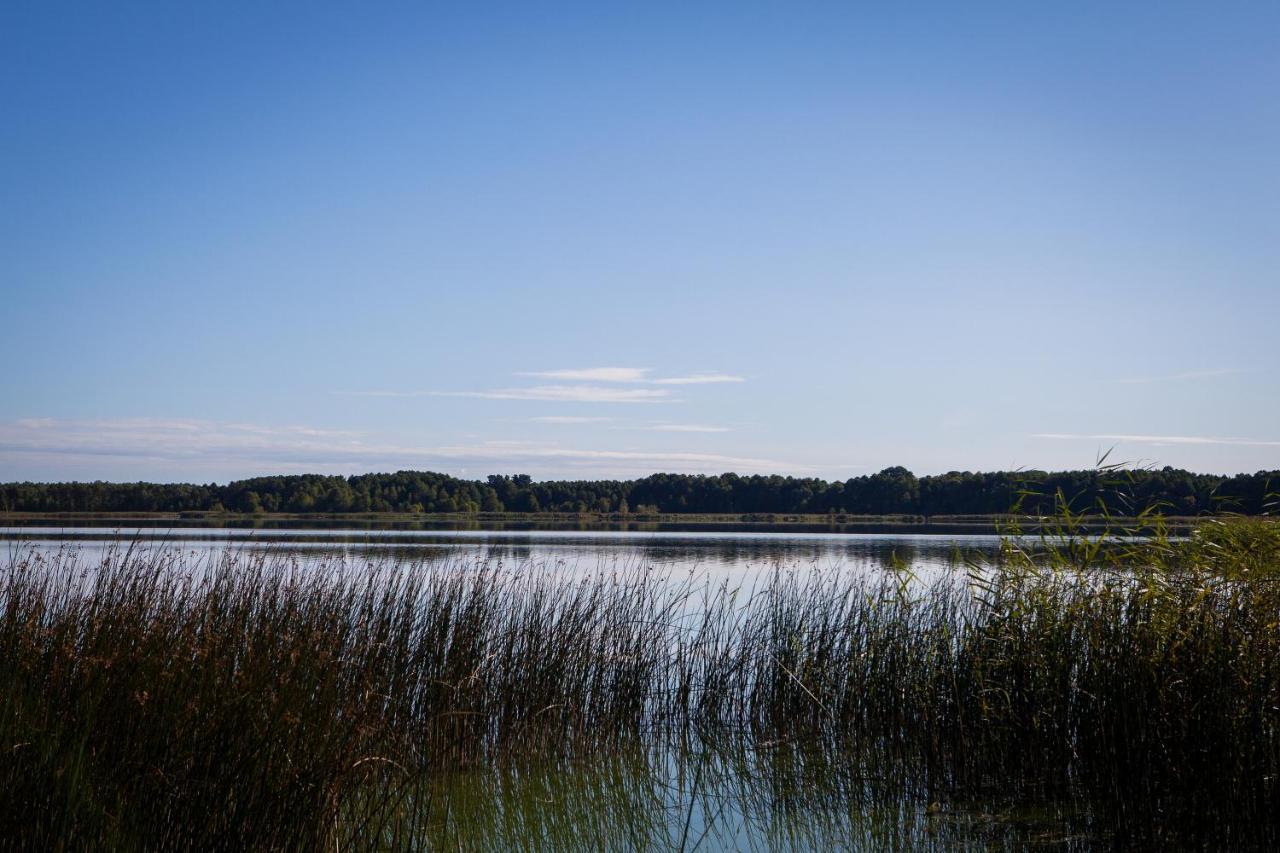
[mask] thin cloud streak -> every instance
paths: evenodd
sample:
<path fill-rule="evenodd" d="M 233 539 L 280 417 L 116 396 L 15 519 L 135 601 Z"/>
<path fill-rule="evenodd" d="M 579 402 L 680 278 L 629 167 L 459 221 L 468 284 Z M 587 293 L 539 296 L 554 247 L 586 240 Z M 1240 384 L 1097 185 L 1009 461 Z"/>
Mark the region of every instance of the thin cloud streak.
<path fill-rule="evenodd" d="M 684 452 L 577 449 L 504 443 L 497 445 L 486 444 L 442 447 L 424 451 L 443 456 L 469 457 L 483 454 L 510 458 L 531 459 L 612 460 L 670 465 L 692 464 L 700 467 L 710 464 L 718 466 L 726 465 L 771 471 L 784 469 L 799 470 L 804 467 L 776 460 L 709 453 Z"/>
<path fill-rule="evenodd" d="M 519 372 L 514 375 L 559 380 L 634 383 L 645 382 L 645 374 L 650 372 L 651 368 L 609 367 L 597 367 L 599 368 L 569 369 L 542 371 Z"/>
<path fill-rule="evenodd" d="M 585 381 L 664 385 L 685 385 L 727 383 L 740 383 L 745 381 L 744 377 L 722 373 L 698 373 L 684 376 L 651 378 L 647 375 L 653 371 L 649 368 L 619 367 L 600 367 L 596 368 L 567 369 L 516 373 L 521 376 L 573 381 Z"/>
<path fill-rule="evenodd" d="M 810 468 L 774 459 L 701 452 L 569 447 L 516 441 L 486 442 L 468 444 L 418 445 L 350 438 L 351 433 L 295 426 L 279 427 L 197 421 L 149 421 L 141 418 L 116 421 L 65 421 L 50 419 L 0 422 L 0 461 L 36 460 L 87 465 L 142 461 L 198 470 L 252 469 L 262 473 L 296 470 L 322 471 L 343 468 L 423 467 L 451 471 L 538 468 L 552 474 L 569 469 L 603 476 L 650 473 L 657 471 L 712 473 L 733 470 L 766 473 L 781 471 L 807 472 Z"/>
<path fill-rule="evenodd" d="M 745 377 L 726 374 L 696 374 L 691 376 L 664 378 L 650 380 L 651 384 L 668 385 L 685 385 L 731 383 L 742 383 L 746 381 Z"/>
<path fill-rule="evenodd" d="M 637 389 L 584 385 L 545 385 L 526 388 L 508 388 L 482 391 L 432 392 L 433 396 L 465 397 L 485 399 L 588 403 L 652 403 L 673 402 L 669 391 L 662 389 Z"/>
<path fill-rule="evenodd" d="M 1242 373 L 1242 369 L 1234 368 L 1213 369 L 1197 370 L 1162 376 L 1126 378 L 1115 380 L 1122 384 L 1143 384 L 1167 382 L 1224 376 Z"/>
<path fill-rule="evenodd" d="M 659 432 L 690 433 L 722 433 L 731 432 L 729 428 L 725 427 L 696 424 L 659 424 L 655 425 L 628 427 L 618 427 L 618 429 L 624 429 Z"/>
<path fill-rule="evenodd" d="M 456 391 L 375 389 L 333 391 L 335 395 L 380 398 L 465 397 L 482 399 L 598 403 L 676 402 L 667 388 L 620 388 L 597 384 L 547 384 L 520 388 Z M 526 372 L 518 372 L 517 376 L 551 379 L 575 383 L 611 383 L 623 385 L 682 386 L 746 382 L 744 377 L 722 373 L 702 373 L 671 377 L 649 378 L 650 368 L 621 367 L 589 368 Z"/>
<path fill-rule="evenodd" d="M 599 403 L 645 403 L 676 402 L 667 389 L 627 389 L 588 385 L 542 385 L 525 388 L 502 388 L 489 390 L 457 391 L 418 390 L 412 391 L 378 390 L 334 391 L 336 395 L 381 398 L 459 397 L 482 399 L 554 402 Z"/>
<path fill-rule="evenodd" d="M 1213 445 L 1275 447 L 1280 446 L 1280 441 L 1230 437 L 1188 436 L 1139 435 L 1125 434 L 1082 434 L 1060 433 L 1033 434 L 1032 438 L 1071 440 L 1086 440 L 1143 443 L 1159 445 Z"/>
<path fill-rule="evenodd" d="M 604 417 L 578 416 L 539 416 L 528 419 L 532 422 L 548 424 L 564 424 L 569 425 L 574 424 L 607 423 L 612 421 L 612 418 Z"/>

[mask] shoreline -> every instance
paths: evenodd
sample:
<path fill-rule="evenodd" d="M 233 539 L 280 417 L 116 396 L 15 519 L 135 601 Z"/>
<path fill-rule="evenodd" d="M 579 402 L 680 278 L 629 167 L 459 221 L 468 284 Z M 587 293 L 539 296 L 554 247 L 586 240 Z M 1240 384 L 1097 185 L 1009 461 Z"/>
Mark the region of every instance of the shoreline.
<path fill-rule="evenodd" d="M 374 529 L 393 529 L 604 530 L 734 532 L 762 531 L 793 532 L 935 534 L 999 534 L 1016 526 L 1023 534 L 1061 528 L 1061 518 L 1017 515 L 876 515 L 765 513 L 719 514 L 687 513 L 638 514 L 596 513 L 221 513 L 190 511 L 176 512 L 0 512 L 0 527 L 50 526 L 67 522 L 77 526 L 96 527 L 111 523 L 135 523 L 144 527 L 167 522 L 183 527 L 276 528 L 290 526 L 345 526 Z M 1120 529 L 1141 531 L 1154 529 L 1148 520 L 1132 517 L 1081 516 L 1074 520 L 1084 530 Z M 1167 530 L 1184 531 L 1229 516 L 1166 516 L 1160 520 Z"/>

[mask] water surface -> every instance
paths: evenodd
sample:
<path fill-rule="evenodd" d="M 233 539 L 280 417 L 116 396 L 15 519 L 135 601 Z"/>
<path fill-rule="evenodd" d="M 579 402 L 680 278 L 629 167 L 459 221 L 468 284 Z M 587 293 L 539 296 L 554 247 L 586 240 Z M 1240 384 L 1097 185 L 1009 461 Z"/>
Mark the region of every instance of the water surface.
<path fill-rule="evenodd" d="M 230 549 L 293 554 L 302 560 L 332 557 L 355 560 L 499 562 L 551 567 L 649 566 L 681 573 L 688 571 L 743 576 L 767 570 L 807 570 L 875 571 L 903 565 L 922 577 L 951 570 L 965 555 L 992 557 L 998 551 L 999 537 L 989 535 L 797 532 L 748 530 L 717 531 L 703 530 L 564 529 L 556 530 L 359 528 L 345 525 L 253 528 L 172 526 L 168 525 L 118 527 L 101 525 L 0 527 L 0 541 L 10 549 L 33 548 L 47 551 L 71 547 L 88 558 L 112 548 L 129 547 L 148 550 L 179 550 L 207 555 Z"/>

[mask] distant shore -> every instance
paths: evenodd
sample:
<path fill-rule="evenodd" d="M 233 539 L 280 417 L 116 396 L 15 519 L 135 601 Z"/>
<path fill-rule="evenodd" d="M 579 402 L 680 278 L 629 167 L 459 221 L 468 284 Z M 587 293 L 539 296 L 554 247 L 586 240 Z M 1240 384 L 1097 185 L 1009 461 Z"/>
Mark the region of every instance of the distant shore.
<path fill-rule="evenodd" d="M 1024 515 L 884 515 L 765 513 L 570 513 L 548 512 L 409 513 L 395 512 L 334 513 L 245 513 L 188 511 L 180 512 L 0 512 L 0 526 L 35 526 L 44 521 L 53 524 L 65 522 L 97 526 L 101 523 L 141 523 L 144 527 L 167 521 L 182 526 L 237 527 L 331 526 L 336 524 L 363 527 L 422 526 L 470 529 L 603 529 L 717 531 L 771 530 L 775 531 L 852 533 L 995 534 L 1017 529 L 1023 532 L 1036 532 L 1047 526 L 1059 527 L 1061 518 Z M 1086 529 L 1119 528 L 1145 529 L 1149 523 L 1136 517 L 1081 516 L 1078 520 Z M 1183 530 L 1220 518 L 1216 516 L 1166 516 L 1161 519 L 1168 529 Z"/>

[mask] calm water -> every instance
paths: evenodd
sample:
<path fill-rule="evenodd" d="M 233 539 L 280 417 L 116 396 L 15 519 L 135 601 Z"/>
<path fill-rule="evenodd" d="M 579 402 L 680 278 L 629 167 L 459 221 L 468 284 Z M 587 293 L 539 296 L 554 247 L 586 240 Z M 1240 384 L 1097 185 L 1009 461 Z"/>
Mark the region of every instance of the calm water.
<path fill-rule="evenodd" d="M 999 537 L 984 535 L 934 535 L 871 533 L 823 533 L 784 531 L 626 530 L 556 530 L 360 529 L 349 527 L 286 527 L 262 529 L 156 526 L 12 526 L 0 528 L 0 547 L 10 551 L 33 548 L 49 551 L 70 547 L 89 560 L 108 549 L 131 545 L 136 549 L 186 551 L 208 556 L 228 549 L 288 553 L 302 560 L 341 559 L 352 561 L 442 561 L 483 562 L 594 570 L 603 566 L 654 566 L 682 573 L 688 571 L 746 576 L 777 568 L 799 570 L 814 568 L 877 572 L 895 564 L 906 564 L 921 578 L 951 571 L 961 555 L 993 556 L 998 549 Z"/>
<path fill-rule="evenodd" d="M 1093 827 L 1093 816 L 1076 801 L 1034 802 L 1018 797 L 974 799 L 951 798 L 944 807 L 928 789 L 914 784 L 901 767 L 844 761 L 788 747 L 742 752 L 699 745 L 680 753 L 620 754 L 585 763 L 557 762 L 509 769 L 506 773 L 480 772 L 457 774 L 422 796 L 430 802 L 427 849 L 623 851 L 707 850 L 722 851 L 884 851 L 1107 850 L 1118 846 L 1112 833 Z"/>

